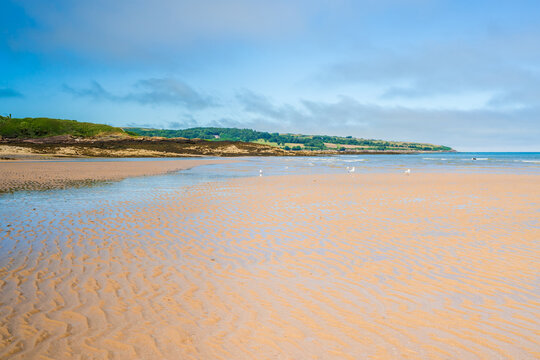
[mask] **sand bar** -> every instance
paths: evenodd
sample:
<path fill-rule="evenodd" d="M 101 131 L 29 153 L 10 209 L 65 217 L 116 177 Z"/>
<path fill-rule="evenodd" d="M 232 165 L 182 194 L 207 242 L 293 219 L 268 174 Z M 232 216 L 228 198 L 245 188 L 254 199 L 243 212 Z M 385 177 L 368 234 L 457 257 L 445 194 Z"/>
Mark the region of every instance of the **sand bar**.
<path fill-rule="evenodd" d="M 17 162 L 5 161 L 0 162 L 0 192 L 5 192 L 17 190 L 39 190 L 61 188 L 72 186 L 78 186 L 100 181 L 115 181 L 130 177 L 164 174 L 165 173 L 188 169 L 200 165 L 214 164 L 233 161 L 224 159 L 187 159 L 185 160 L 126 161 L 21 161 Z"/>
<path fill-rule="evenodd" d="M 540 359 L 539 218 L 540 190 L 539 176 L 502 174 L 414 174 L 410 176 L 390 174 L 319 175 L 247 178 L 192 186 L 187 196 L 184 192 L 162 194 L 147 202 L 128 201 L 96 208 L 50 220 L 38 209 L 2 225 L 1 234 L 13 244 L 0 263 L 0 358 L 15 359 L 57 358 L 141 359 Z"/>

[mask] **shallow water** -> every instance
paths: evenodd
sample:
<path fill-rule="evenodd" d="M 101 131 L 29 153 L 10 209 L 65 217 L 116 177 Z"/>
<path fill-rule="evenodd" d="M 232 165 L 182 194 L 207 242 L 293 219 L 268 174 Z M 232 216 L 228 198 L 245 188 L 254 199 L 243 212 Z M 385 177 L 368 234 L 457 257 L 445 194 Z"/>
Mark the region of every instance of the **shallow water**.
<path fill-rule="evenodd" d="M 21 191 L 0 195 L 0 238 L 7 239 L 0 243 L 0 258 L 4 256 L 7 249 L 13 245 L 6 233 L 16 228 L 30 228 L 39 229 L 56 218 L 63 218 L 94 209 L 106 208 L 115 208 L 115 205 L 127 201 L 133 204 L 141 204 L 172 192 L 178 193 L 194 185 L 208 182 L 223 181 L 233 178 L 259 176 L 262 169 L 262 176 L 320 174 L 338 174 L 347 173 L 347 167 L 355 167 L 355 173 L 369 173 L 378 172 L 399 173 L 407 169 L 423 172 L 471 172 L 540 174 L 540 153 L 443 153 L 439 154 L 394 155 L 350 155 L 319 157 L 257 157 L 237 158 L 238 162 L 200 166 L 190 169 L 164 175 L 130 178 L 115 182 L 100 182 L 87 186 L 57 190 L 37 191 Z M 127 158 L 123 159 L 79 159 L 61 160 L 66 162 L 75 161 L 92 162 L 101 161 L 122 161 L 139 162 L 165 160 L 148 158 L 140 159 Z M 40 213 L 39 219 L 30 215 Z"/>

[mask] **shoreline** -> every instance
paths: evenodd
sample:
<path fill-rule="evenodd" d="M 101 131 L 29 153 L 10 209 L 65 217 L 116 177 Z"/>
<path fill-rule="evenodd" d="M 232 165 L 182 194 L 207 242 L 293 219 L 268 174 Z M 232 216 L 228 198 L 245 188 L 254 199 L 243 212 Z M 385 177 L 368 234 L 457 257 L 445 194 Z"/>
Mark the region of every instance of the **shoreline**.
<path fill-rule="evenodd" d="M 301 167 L 306 165 L 296 157 L 289 158 L 290 163 L 280 162 L 281 156 L 216 157 L 212 156 L 186 158 L 180 157 L 146 158 L 112 158 L 108 157 L 100 158 L 28 158 L 13 160 L 4 160 L 0 158 L 0 194 L 22 190 L 46 190 L 85 186 L 108 181 L 117 181 L 130 177 L 159 175 L 180 170 L 185 170 L 194 166 L 210 164 L 223 164 L 252 159 L 252 166 L 243 171 L 243 177 L 258 176 L 260 167 L 264 168 L 268 162 L 264 159 L 273 158 L 274 170 L 263 176 L 297 175 L 307 173 Z M 424 173 L 481 174 L 539 174 L 540 167 L 522 166 L 496 165 L 498 160 L 490 163 L 474 162 L 468 158 L 444 159 L 452 161 L 447 165 L 439 163 L 435 166 L 421 158 L 410 163 L 406 161 L 380 166 L 375 159 L 372 167 L 372 162 L 362 158 L 356 162 L 356 175 L 377 173 L 396 174 L 402 173 L 408 168 L 412 169 L 412 176 Z M 337 166 L 321 167 L 319 173 L 343 173 L 335 169 L 341 169 L 345 173 L 350 163 L 346 155 L 335 157 Z M 303 158 L 309 159 L 309 166 L 314 166 L 315 158 L 323 155 L 316 155 Z M 281 166 L 292 163 L 291 170 L 276 170 Z M 460 165 L 455 161 L 469 161 Z M 379 158 L 376 154 L 372 159 Z M 439 161 L 435 158 L 430 160 Z"/>
<path fill-rule="evenodd" d="M 11 160 L 29 158 L 33 159 L 48 158 L 107 158 L 138 157 L 142 158 L 193 157 L 203 157 L 212 156 L 217 157 L 274 156 L 278 157 L 285 156 L 311 156 L 348 155 L 393 155 L 455 153 L 455 150 L 448 151 L 370 150 L 341 151 L 333 150 L 318 150 L 308 151 L 304 150 L 294 151 L 286 150 L 276 147 L 247 142 L 193 140 L 185 139 L 150 139 L 130 140 L 126 139 L 122 140 L 93 141 L 87 140 L 83 141 L 51 142 L 41 139 L 21 141 L 0 141 L 0 159 Z"/>
<path fill-rule="evenodd" d="M 64 161 L 57 159 L 49 160 L 0 161 L 0 194 L 23 190 L 48 190 L 89 185 L 100 182 L 119 181 L 129 177 L 149 176 L 163 174 L 192 168 L 196 166 L 227 163 L 235 161 L 231 159 L 204 159 L 158 160 L 147 161 L 143 163 L 136 161 L 119 161 L 115 160 L 97 161 Z"/>

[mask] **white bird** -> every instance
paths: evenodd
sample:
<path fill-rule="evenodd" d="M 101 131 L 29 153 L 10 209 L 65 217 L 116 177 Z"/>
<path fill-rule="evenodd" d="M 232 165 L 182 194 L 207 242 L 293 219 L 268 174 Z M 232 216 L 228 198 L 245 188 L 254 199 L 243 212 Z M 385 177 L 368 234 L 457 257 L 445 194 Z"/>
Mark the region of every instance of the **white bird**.
<path fill-rule="evenodd" d="M 354 173 L 355 171 L 355 167 L 354 166 L 350 168 L 348 168 L 348 172 L 350 173 Z"/>
<path fill-rule="evenodd" d="M 261 168 L 259 171 L 259 176 L 263 176 L 263 172 Z"/>
<path fill-rule="evenodd" d="M 406 175 L 410 175 L 411 171 L 412 170 L 408 169 L 404 172 Z"/>

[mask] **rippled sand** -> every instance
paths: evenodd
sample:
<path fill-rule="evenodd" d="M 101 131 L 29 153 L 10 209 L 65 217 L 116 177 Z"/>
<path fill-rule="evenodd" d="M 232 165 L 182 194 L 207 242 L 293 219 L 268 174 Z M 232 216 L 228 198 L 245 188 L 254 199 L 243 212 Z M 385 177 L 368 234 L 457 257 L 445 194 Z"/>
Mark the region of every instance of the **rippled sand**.
<path fill-rule="evenodd" d="M 187 169 L 199 165 L 222 163 L 227 160 L 214 160 L 181 160 L 131 161 L 58 161 L 54 162 L 48 161 L 28 161 L 18 162 L 4 161 L 0 162 L 0 193 L 17 190 L 40 190 L 64 188 L 72 186 L 86 185 L 98 182 L 119 180 L 129 177 L 162 174 Z"/>
<path fill-rule="evenodd" d="M 44 219 L 38 227 L 27 228 L 23 217 L 18 223 L 2 224 L 13 246 L 0 262 L 0 359 L 436 359 L 540 359 L 539 218 L 540 188 L 538 175 L 414 174 L 410 176 L 385 174 L 350 174 L 252 178 L 193 186 L 188 197 L 183 193 L 163 195 L 147 203 L 125 202 L 114 208 L 103 208 L 52 220 Z"/>

